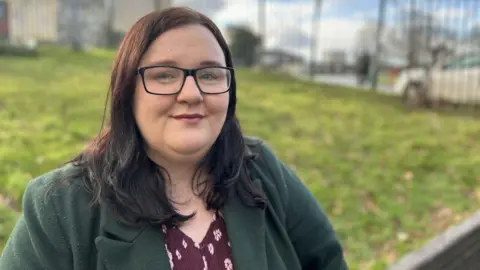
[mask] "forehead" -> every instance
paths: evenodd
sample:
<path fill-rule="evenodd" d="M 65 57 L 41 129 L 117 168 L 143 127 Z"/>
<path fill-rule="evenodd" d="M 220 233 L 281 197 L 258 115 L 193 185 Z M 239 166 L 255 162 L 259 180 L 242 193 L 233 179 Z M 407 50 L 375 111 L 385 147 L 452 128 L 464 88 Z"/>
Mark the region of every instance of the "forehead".
<path fill-rule="evenodd" d="M 188 25 L 169 30 L 154 40 L 143 57 L 141 62 L 141 66 L 167 63 L 187 68 L 193 68 L 198 66 L 203 62 L 217 62 L 222 65 L 225 65 L 225 57 L 223 51 L 212 32 L 202 25 Z"/>

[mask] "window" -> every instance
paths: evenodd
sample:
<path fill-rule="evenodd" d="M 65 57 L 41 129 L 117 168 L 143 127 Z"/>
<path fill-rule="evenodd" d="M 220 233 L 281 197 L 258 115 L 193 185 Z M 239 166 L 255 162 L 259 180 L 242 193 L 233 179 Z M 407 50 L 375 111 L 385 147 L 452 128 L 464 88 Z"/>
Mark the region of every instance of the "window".
<path fill-rule="evenodd" d="M 473 68 L 480 67 L 480 55 L 471 55 L 460 58 L 454 59 L 455 60 L 449 62 L 445 65 L 443 66 L 443 70 L 453 70 L 458 69 Z"/>

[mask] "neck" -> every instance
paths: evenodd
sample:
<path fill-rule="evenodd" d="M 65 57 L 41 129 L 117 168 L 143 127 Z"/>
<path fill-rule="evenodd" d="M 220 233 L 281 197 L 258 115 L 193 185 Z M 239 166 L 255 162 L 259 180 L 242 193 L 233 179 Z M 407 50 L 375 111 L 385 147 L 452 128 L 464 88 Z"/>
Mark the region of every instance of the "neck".
<path fill-rule="evenodd" d="M 175 171 L 165 168 L 168 170 L 170 178 L 166 181 L 167 195 L 179 213 L 186 215 L 196 212 L 200 209 L 206 209 L 206 203 L 202 198 L 198 196 L 200 190 L 206 187 L 198 184 L 205 182 L 206 178 L 203 173 L 197 173 L 195 176 L 195 170 L 175 170 Z"/>
<path fill-rule="evenodd" d="M 154 161 L 162 167 L 164 171 L 162 171 L 165 181 L 166 181 L 167 195 L 175 204 L 190 204 L 192 200 L 197 200 L 199 191 L 205 187 L 197 184 L 205 182 L 207 176 L 198 168 L 198 164 L 190 162 L 181 164 L 177 163 L 160 162 Z"/>
<path fill-rule="evenodd" d="M 184 206 L 189 205 L 195 201 L 197 205 L 201 199 L 195 194 L 199 194 L 199 189 L 201 190 L 206 187 L 202 185 L 199 186 L 198 183 L 203 183 L 208 177 L 198 168 L 200 157 L 195 155 L 190 155 L 186 157 L 175 156 L 168 159 L 156 152 L 150 151 L 149 154 L 150 159 L 163 168 L 162 172 L 165 180 L 166 181 L 167 195 L 172 202 L 177 206 Z"/>

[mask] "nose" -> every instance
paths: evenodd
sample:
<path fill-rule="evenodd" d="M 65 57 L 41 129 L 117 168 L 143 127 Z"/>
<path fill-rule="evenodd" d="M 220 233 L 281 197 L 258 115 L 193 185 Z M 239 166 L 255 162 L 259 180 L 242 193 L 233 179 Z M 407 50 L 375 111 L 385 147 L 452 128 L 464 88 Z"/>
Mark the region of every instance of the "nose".
<path fill-rule="evenodd" d="M 180 102 L 193 103 L 197 103 L 203 101 L 203 97 L 201 92 L 197 85 L 193 76 L 187 76 L 185 80 L 184 84 L 180 92 L 177 97 L 177 100 Z"/>

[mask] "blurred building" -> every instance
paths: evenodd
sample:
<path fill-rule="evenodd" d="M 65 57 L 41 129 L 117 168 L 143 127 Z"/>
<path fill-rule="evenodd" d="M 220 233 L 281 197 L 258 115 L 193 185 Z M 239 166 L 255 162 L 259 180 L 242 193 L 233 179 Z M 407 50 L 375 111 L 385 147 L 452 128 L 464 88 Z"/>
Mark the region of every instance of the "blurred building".
<path fill-rule="evenodd" d="M 57 0 L 4 0 L 3 3 L 7 20 L 5 24 L 7 29 L 8 37 L 11 42 L 23 42 L 34 39 L 37 40 L 54 41 L 57 37 Z"/>
<path fill-rule="evenodd" d="M 328 50 L 323 52 L 323 54 L 322 61 L 324 65 L 328 67 L 330 72 L 333 73 L 342 73 L 346 71 L 347 67 L 347 54 L 345 51 L 341 50 Z"/>
<path fill-rule="evenodd" d="M 13 43 L 31 40 L 47 43 L 71 43 L 72 39 L 84 46 L 92 47 L 103 46 L 108 44 L 109 32 L 113 31 L 122 33 L 127 31 L 135 21 L 147 13 L 157 9 L 165 8 L 171 5 L 172 0 L 47 0 L 0 0 L 0 36 L 4 32 Z"/>
<path fill-rule="evenodd" d="M 280 49 L 267 49 L 269 50 L 264 50 L 259 53 L 259 57 L 258 66 L 272 71 L 278 71 L 283 72 L 294 75 L 297 75 L 304 71 L 306 64 L 305 60 L 300 56 L 293 53 Z"/>
<path fill-rule="evenodd" d="M 8 37 L 8 19 L 7 15 L 8 15 L 6 2 L 2 1 L 0 1 L 0 39 L 3 39 Z"/>

